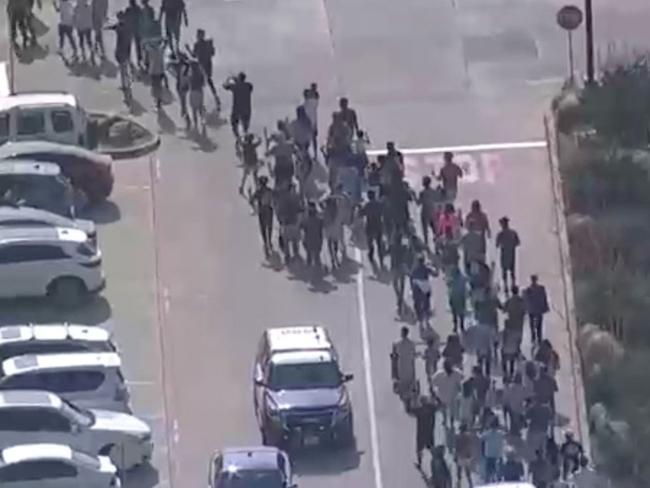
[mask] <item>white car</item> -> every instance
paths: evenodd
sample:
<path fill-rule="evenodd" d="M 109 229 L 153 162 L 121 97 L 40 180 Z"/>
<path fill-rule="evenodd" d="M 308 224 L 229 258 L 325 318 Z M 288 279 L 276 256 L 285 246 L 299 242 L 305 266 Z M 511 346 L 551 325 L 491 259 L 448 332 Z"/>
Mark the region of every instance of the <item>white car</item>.
<path fill-rule="evenodd" d="M 0 298 L 35 297 L 50 297 L 60 306 L 70 307 L 81 304 L 90 294 L 100 292 L 105 286 L 101 252 L 90 243 L 86 233 L 77 229 L 37 227 L 0 228 Z"/>
<path fill-rule="evenodd" d="M 76 451 L 63 444 L 21 444 L 5 448 L 0 451 L 0 487 L 5 488 L 121 488 L 121 482 L 116 469 L 108 457 L 101 456 L 97 457 Z"/>
<path fill-rule="evenodd" d="M 19 356 L 1 362 L 0 381 L 0 390 L 44 390 L 52 392 L 83 408 L 96 408 L 131 413 L 129 402 L 130 396 L 121 369 L 121 359 L 117 353 L 101 353 L 83 352 L 77 353 L 43 354 Z"/>
<path fill-rule="evenodd" d="M 54 323 L 50 324 L 31 324 L 0 326 L 0 362 L 13 357 L 31 354 L 38 354 L 72 352 L 117 352 L 117 348 L 112 339 L 111 333 L 102 327 L 96 326 L 80 325 L 64 323 Z"/>
<path fill-rule="evenodd" d="M 0 227 L 52 227 L 75 228 L 85 232 L 93 245 L 97 245 L 97 230 L 94 222 L 90 220 L 68 217 L 45 210 L 33 207 L 19 205 L 8 202 L 0 202 Z"/>
<path fill-rule="evenodd" d="M 150 427 L 140 419 L 128 414 L 102 410 L 82 409 L 47 391 L 13 390 L 0 392 L 0 448 L 23 442 L 29 443 L 45 441 L 65 444 L 86 453 L 109 456 L 111 460 L 121 471 L 130 469 L 146 462 L 151 458 L 153 447 Z"/>

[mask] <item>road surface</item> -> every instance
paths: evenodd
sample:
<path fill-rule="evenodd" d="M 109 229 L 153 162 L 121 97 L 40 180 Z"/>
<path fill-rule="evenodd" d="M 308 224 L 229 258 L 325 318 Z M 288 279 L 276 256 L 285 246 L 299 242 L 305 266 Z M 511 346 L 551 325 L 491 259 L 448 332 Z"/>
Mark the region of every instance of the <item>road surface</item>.
<path fill-rule="evenodd" d="M 128 486 L 203 486 L 210 452 L 222 446 L 259 443 L 252 407 L 251 367 L 257 341 L 265 327 L 318 320 L 329 327 L 340 351 L 344 369 L 356 375 L 350 390 L 356 413 L 357 451 L 351 453 L 303 456 L 295 461 L 301 487 L 358 486 L 367 487 L 422 486 L 422 477 L 414 467 L 414 425 L 392 393 L 389 376 L 388 352 L 402 325 L 393 315 L 393 294 L 384 277 L 375 277 L 359 251 L 351 253 L 357 260 L 335 276 L 313 284 L 302 273 L 283 270 L 263 260 L 255 219 L 237 191 L 239 175 L 229 127 L 211 128 L 208 139 L 197 141 L 185 136 L 176 103 L 166 106 L 163 116 L 154 116 L 147 86 L 135 86 L 138 118 L 161 131 L 164 142 L 156 155 L 116 163 L 117 185 L 111 202 L 96 212 L 110 285 L 101 300 L 68 318 L 98 323 L 112 317 L 134 393 L 135 411 L 155 425 L 157 445 L 154 469 L 132 476 Z M 473 198 L 481 199 L 495 228 L 499 217 L 507 214 L 522 237 L 520 282 L 534 271 L 548 288 L 553 309 L 546 326 L 562 360 L 559 411 L 574 422 L 574 397 L 567 340 L 562 313 L 562 286 L 548 166 L 540 114 L 566 74 L 565 38 L 554 22 L 558 1 L 457 0 L 453 1 L 287 0 L 200 0 L 190 2 L 190 29 L 202 27 L 216 40 L 218 80 L 244 69 L 255 85 L 253 127 L 257 131 L 292 113 L 304 86 L 316 80 L 321 88 L 321 129 L 325 128 L 338 96 L 347 95 L 377 148 L 389 139 L 416 152 L 408 156 L 408 177 L 415 183 L 438 164 L 442 147 L 459 146 L 457 159 L 469 170 L 459 195 L 464 209 Z M 21 54 L 16 65 L 16 86 L 21 90 L 65 89 L 75 92 L 86 106 L 97 110 L 122 111 L 114 64 L 107 62 L 100 67 L 66 67 L 55 53 L 55 15 L 48 4 L 39 16 L 43 21 L 42 49 Z M 3 306 L 2 317 L 8 320 L 52 318 L 50 310 L 30 304 Z M 435 290 L 436 326 L 444 337 L 450 326 L 440 285 Z M 635 8 L 609 6 L 622 19 L 643 18 Z M 526 142 L 521 149 L 510 143 Z"/>

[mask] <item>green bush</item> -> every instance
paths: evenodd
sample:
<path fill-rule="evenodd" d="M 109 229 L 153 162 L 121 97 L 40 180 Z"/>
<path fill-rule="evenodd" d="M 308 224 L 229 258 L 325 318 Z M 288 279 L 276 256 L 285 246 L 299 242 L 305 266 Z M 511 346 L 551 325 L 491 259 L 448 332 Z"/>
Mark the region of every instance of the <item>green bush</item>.
<path fill-rule="evenodd" d="M 569 209 L 573 211 L 591 214 L 596 213 L 613 206 L 623 206 L 646 205 L 650 204 L 650 181 L 646 167 L 636 159 L 634 155 L 627 152 L 612 150 L 606 151 L 589 151 L 582 155 L 581 159 L 563 167 L 563 174 Z"/>
<path fill-rule="evenodd" d="M 650 119 L 650 71 L 647 57 L 643 56 L 630 63 L 620 65 L 611 70 L 605 72 L 598 83 L 585 87 L 581 95 L 582 115 L 586 123 L 595 129 L 598 135 L 605 141 L 623 147 L 637 147 L 647 145 L 648 141 L 648 130 Z"/>

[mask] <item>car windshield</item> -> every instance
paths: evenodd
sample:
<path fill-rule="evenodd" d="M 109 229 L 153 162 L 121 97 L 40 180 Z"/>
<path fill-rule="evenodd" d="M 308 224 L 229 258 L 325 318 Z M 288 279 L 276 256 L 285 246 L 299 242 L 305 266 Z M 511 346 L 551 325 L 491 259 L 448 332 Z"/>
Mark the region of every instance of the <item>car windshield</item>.
<path fill-rule="evenodd" d="M 242 471 L 228 471 L 221 474 L 215 488 L 284 488 L 285 486 L 283 478 L 279 471 L 273 470 L 246 470 Z"/>
<path fill-rule="evenodd" d="M 93 424 L 95 420 L 94 415 L 90 411 L 81 409 L 78 407 L 66 401 L 64 401 L 62 405 L 62 411 L 68 416 L 74 419 L 77 423 L 87 427 Z"/>
<path fill-rule="evenodd" d="M 295 364 L 276 364 L 272 365 L 269 381 L 269 387 L 273 390 L 289 390 L 304 389 L 335 388 L 341 385 L 341 374 L 337 364 L 332 361 L 326 362 Z"/>

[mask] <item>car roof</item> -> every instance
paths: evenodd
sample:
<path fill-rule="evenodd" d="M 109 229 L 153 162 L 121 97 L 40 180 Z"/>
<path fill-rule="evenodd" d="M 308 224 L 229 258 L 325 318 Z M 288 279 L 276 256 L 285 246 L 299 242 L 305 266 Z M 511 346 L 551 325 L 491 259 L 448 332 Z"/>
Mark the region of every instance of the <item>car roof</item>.
<path fill-rule="evenodd" d="M 79 243 L 84 242 L 88 239 L 87 235 L 83 230 L 66 227 L 31 227 L 0 227 L 0 244 L 15 242 L 35 240 L 38 241 L 56 241 L 75 242 Z"/>
<path fill-rule="evenodd" d="M 77 98 L 72 94 L 64 92 L 36 92 L 32 93 L 19 93 L 4 97 L 0 97 L 0 111 L 9 110 L 13 108 L 28 108 L 36 106 L 51 105 L 66 105 L 76 107 L 78 106 Z"/>
<path fill-rule="evenodd" d="M 69 460 L 73 459 L 73 451 L 71 447 L 64 444 L 42 443 L 36 444 L 24 444 L 4 448 L 0 451 L 0 455 L 3 465 L 13 464 L 25 461 L 44 459 L 56 459 Z"/>
<path fill-rule="evenodd" d="M 91 342 L 108 342 L 111 338 L 111 333 L 105 329 L 97 326 L 78 325 L 65 323 L 60 323 L 56 324 L 31 324 L 0 326 L 0 347 L 5 344 L 17 342 L 34 340 L 39 341 L 63 341 L 67 340 Z"/>
<path fill-rule="evenodd" d="M 42 369 L 57 369 L 80 368 L 98 366 L 106 368 L 119 368 L 121 365 L 121 359 L 117 353 L 107 352 L 76 352 L 70 353 L 32 354 L 19 356 L 7 359 L 2 362 L 2 371 L 5 376 L 20 374 Z"/>
<path fill-rule="evenodd" d="M 330 362 L 334 360 L 334 358 L 330 350 L 309 350 L 307 351 L 299 351 L 281 352 L 273 354 L 271 361 L 272 363 L 277 365 L 296 364 Z"/>
<path fill-rule="evenodd" d="M 42 390 L 7 390 L 3 391 L 0 391 L 0 410 L 4 407 L 50 407 L 59 408 L 63 402 L 60 397 L 50 392 Z"/>
<path fill-rule="evenodd" d="M 300 325 L 285 327 L 267 329 L 267 335 L 269 344 L 269 348 L 272 353 L 295 351 L 314 350 L 328 350 L 333 347 L 327 331 L 323 326 L 317 325 Z"/>
<path fill-rule="evenodd" d="M 268 446 L 257 446 L 253 447 L 236 447 L 223 449 L 221 452 L 223 460 L 223 471 L 234 470 L 240 471 L 265 469 L 274 470 L 278 469 L 278 457 L 281 452 L 279 449 Z"/>
<path fill-rule="evenodd" d="M 51 153 L 59 153 L 67 155 L 74 155 L 79 157 L 98 160 L 99 159 L 112 159 L 107 155 L 98 153 L 83 147 L 69 144 L 65 144 L 48 141 L 38 140 L 34 141 L 11 141 L 0 147 L 0 159 L 19 156 L 22 154 L 26 154 L 42 152 Z"/>
<path fill-rule="evenodd" d="M 61 173 L 61 169 L 56 163 L 44 162 L 24 159 L 26 160 L 2 160 L 0 166 L 0 175 L 13 174 L 35 175 L 46 176 L 59 176 Z"/>
<path fill-rule="evenodd" d="M 8 204 L 4 202 L 0 202 L 0 226 L 4 221 L 11 220 L 31 220 L 47 222 L 60 227 L 72 226 L 76 225 L 74 219 L 56 214 L 48 211 L 32 207 Z"/>

